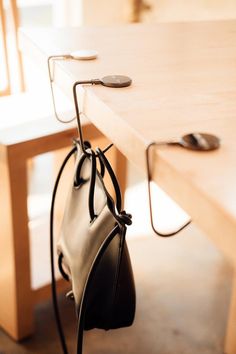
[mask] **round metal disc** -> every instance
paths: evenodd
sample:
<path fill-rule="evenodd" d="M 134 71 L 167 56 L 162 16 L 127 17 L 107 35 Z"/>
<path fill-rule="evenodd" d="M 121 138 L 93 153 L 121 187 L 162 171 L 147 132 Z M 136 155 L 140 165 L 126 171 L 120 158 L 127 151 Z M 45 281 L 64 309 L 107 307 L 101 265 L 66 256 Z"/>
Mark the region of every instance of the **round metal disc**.
<path fill-rule="evenodd" d="M 101 84 L 108 87 L 119 88 L 123 87 L 127 87 L 131 85 L 132 81 L 129 77 L 121 75 L 110 75 L 112 76 L 107 76 L 102 78 L 101 80 Z"/>
<path fill-rule="evenodd" d="M 80 50 L 75 51 L 71 53 L 70 53 L 73 58 L 77 60 L 89 60 L 96 59 L 98 55 L 98 52 L 96 50 L 82 49 Z"/>
<path fill-rule="evenodd" d="M 203 133 L 192 133 L 183 136 L 180 141 L 180 145 L 186 148 L 193 150 L 204 151 L 208 151 L 218 149 L 220 146 L 220 139 L 216 136 L 211 134 Z"/>

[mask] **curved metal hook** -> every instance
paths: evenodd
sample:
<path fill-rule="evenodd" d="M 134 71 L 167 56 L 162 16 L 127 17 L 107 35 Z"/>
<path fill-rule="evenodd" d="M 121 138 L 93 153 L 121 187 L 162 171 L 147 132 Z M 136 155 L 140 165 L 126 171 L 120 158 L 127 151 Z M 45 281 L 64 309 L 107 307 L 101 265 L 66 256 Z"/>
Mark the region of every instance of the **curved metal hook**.
<path fill-rule="evenodd" d="M 150 215 L 151 225 L 154 232 L 159 236 L 164 237 L 168 237 L 176 235 L 178 233 L 187 227 L 191 222 L 191 220 L 190 220 L 186 223 L 180 227 L 176 230 L 172 232 L 168 233 L 163 233 L 159 231 L 155 228 L 153 218 L 153 214 L 152 201 L 150 184 L 151 182 L 151 173 L 150 169 L 149 152 L 151 147 L 154 146 L 162 144 L 161 142 L 160 144 L 158 143 L 153 142 L 149 144 L 146 149 L 146 161 L 147 171 L 148 187 L 148 191 L 149 205 Z"/>
<path fill-rule="evenodd" d="M 85 146 L 83 136 L 82 127 L 80 117 L 80 113 L 78 103 L 77 95 L 77 91 L 76 89 L 78 85 L 85 84 L 100 84 L 100 80 L 94 79 L 96 80 L 90 80 L 78 81 L 74 83 L 73 88 L 73 94 L 75 109 L 77 122 L 79 133 L 80 142 L 83 153 L 87 155 L 88 153 Z"/>
<path fill-rule="evenodd" d="M 53 84 L 54 80 L 53 76 L 51 72 L 51 64 L 50 66 L 51 61 L 56 59 L 61 60 L 73 59 L 73 58 L 70 54 L 66 54 L 64 55 L 53 55 L 48 57 L 47 62 L 48 70 L 50 85 L 52 99 L 54 114 L 57 120 L 62 123 L 69 123 L 75 120 L 76 119 L 75 115 L 74 117 L 67 120 L 65 120 L 59 117 L 59 115 L 57 112 L 56 107 L 56 103 L 54 93 Z"/>

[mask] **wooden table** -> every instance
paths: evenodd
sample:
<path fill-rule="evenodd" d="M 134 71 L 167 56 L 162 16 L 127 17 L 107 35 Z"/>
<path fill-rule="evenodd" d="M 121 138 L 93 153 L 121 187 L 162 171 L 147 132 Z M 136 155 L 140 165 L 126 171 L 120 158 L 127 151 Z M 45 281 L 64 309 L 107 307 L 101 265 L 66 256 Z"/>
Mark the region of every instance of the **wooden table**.
<path fill-rule="evenodd" d="M 83 48 L 94 48 L 100 53 L 98 59 L 93 61 L 77 61 L 73 60 L 57 61 L 55 65 L 55 82 L 67 93 L 71 95 L 73 83 L 77 80 L 99 78 L 111 74 L 122 74 L 130 76 L 133 80 L 133 86 L 117 90 L 100 86 L 85 86 L 80 89 L 80 99 L 83 112 L 121 151 L 132 162 L 145 172 L 145 148 L 149 142 L 175 138 L 192 131 L 209 132 L 221 137 L 222 145 L 220 150 L 207 153 L 200 153 L 185 151 L 178 147 L 163 147 L 155 150 L 152 155 L 153 179 L 190 214 L 194 222 L 202 228 L 235 266 L 236 262 L 236 94 L 236 21 L 208 22 L 143 25 L 130 25 L 113 28 L 90 28 L 50 30 L 26 30 L 21 33 L 21 44 L 24 52 L 31 55 L 37 64 L 46 67 L 46 59 L 49 55 L 66 53 Z M 232 291 L 232 298 L 229 316 L 225 351 L 229 354 L 236 354 L 236 275 Z"/>

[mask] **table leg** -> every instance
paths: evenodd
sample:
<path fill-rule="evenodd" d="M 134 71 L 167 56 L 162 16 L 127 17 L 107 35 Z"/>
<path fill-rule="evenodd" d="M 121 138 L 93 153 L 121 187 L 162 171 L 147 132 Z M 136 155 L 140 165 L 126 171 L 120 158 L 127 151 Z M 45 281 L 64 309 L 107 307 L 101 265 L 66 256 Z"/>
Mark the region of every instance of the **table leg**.
<path fill-rule="evenodd" d="M 225 345 L 225 353 L 228 354 L 236 354 L 236 270 L 234 270 L 234 275 L 232 287 L 231 300 L 229 312 L 228 322 L 227 329 Z"/>
<path fill-rule="evenodd" d="M 10 149 L 6 146 L 0 146 L 0 168 L 1 172 L 0 191 L 0 288 L 0 326 L 11 336 L 15 339 L 19 340 L 31 334 L 33 330 L 33 312 L 32 293 L 30 281 L 30 266 L 29 241 L 27 203 L 27 180 L 26 161 L 12 156 Z"/>

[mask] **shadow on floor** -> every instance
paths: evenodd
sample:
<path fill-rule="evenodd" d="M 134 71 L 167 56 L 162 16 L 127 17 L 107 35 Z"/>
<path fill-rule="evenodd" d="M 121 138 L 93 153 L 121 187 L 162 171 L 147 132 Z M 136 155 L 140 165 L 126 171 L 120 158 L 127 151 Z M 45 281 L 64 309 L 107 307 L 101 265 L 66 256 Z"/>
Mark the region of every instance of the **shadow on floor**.
<path fill-rule="evenodd" d="M 223 347 L 231 285 L 232 270 L 224 258 L 212 245 L 209 241 L 194 228 L 190 228 L 174 238 L 164 240 L 156 237 L 148 237 L 129 240 L 129 245 L 135 276 L 137 291 L 137 310 L 135 324 L 129 328 L 105 332 L 100 330 L 93 330 L 85 333 L 84 342 L 84 354 L 146 354 L 219 354 L 223 353 Z M 0 331 L 0 354 L 52 354 L 61 353 L 55 328 L 54 319 L 51 303 L 50 301 L 37 306 L 35 316 L 36 320 L 35 335 L 19 344 L 14 343 L 7 335 Z M 60 306 L 70 353 L 75 353 L 75 337 L 76 325 L 73 304 L 64 299 L 64 296 L 60 296 Z"/>

